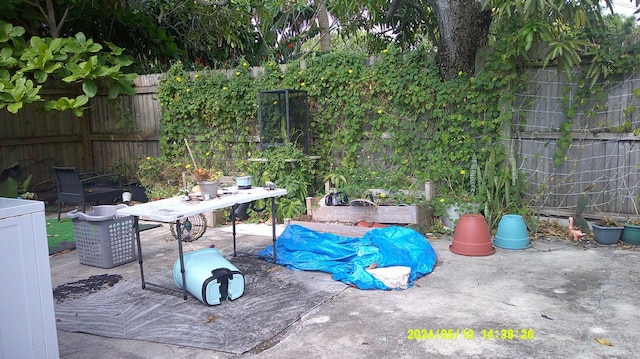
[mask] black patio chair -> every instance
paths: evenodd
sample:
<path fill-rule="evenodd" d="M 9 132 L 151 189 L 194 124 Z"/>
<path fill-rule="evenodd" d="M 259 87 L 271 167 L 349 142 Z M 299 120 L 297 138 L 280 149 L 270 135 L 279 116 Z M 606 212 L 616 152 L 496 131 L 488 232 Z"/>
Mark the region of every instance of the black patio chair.
<path fill-rule="evenodd" d="M 98 175 L 94 173 L 78 173 L 75 167 L 54 167 L 57 183 L 57 208 L 58 222 L 60 219 L 61 207 L 62 203 L 69 203 L 82 205 L 83 213 L 86 209 L 86 204 L 106 202 L 104 204 L 112 204 L 122 196 L 122 175 L 117 173 Z"/>

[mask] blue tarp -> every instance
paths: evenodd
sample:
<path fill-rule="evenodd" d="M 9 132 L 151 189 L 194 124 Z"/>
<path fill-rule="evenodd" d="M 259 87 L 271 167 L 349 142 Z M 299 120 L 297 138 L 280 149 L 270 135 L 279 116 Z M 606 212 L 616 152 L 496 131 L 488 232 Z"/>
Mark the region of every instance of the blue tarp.
<path fill-rule="evenodd" d="M 436 256 L 435 252 L 425 237 L 413 229 L 395 226 L 372 229 L 361 238 L 345 237 L 329 233 L 322 233 L 297 225 L 289 225 L 276 241 L 277 257 L 277 263 L 292 269 L 303 270 L 313 270 L 331 273 L 334 279 L 348 284 L 352 284 L 361 289 L 379 289 L 386 290 L 391 289 L 365 270 L 374 263 L 379 268 L 394 266 L 404 266 L 412 268 L 407 286 L 412 286 L 415 280 L 426 274 L 431 272 L 436 262 Z M 271 260 L 273 252 L 273 246 L 269 246 L 260 251 L 259 255 Z"/>

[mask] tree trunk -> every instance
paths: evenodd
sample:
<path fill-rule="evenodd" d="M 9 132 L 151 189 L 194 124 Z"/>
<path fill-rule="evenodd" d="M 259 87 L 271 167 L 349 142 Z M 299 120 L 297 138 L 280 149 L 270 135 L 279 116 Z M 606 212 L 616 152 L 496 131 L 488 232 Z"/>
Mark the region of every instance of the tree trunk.
<path fill-rule="evenodd" d="M 44 17 L 47 24 L 45 28 L 48 32 L 51 38 L 59 38 L 62 26 L 66 20 L 67 14 L 71 5 L 69 3 L 66 7 L 63 15 L 59 21 L 56 17 L 56 3 L 52 0 L 45 0 L 45 8 L 42 7 L 39 1 L 25 0 L 25 3 L 32 6 L 36 8 L 40 14 Z"/>
<path fill-rule="evenodd" d="M 437 17 L 438 31 L 437 53 L 436 60 L 443 78 L 448 79 L 455 77 L 461 72 L 467 75 L 475 73 L 475 60 L 477 51 L 486 44 L 491 20 L 491 10 L 482 10 L 482 1 L 474 0 L 431 0 L 427 2 L 432 8 Z"/>
<path fill-rule="evenodd" d="M 320 38 L 321 52 L 328 52 L 330 49 L 330 24 L 328 14 L 326 7 L 326 0 L 316 0 L 317 8 L 317 13 L 318 23 L 320 31 Z"/>

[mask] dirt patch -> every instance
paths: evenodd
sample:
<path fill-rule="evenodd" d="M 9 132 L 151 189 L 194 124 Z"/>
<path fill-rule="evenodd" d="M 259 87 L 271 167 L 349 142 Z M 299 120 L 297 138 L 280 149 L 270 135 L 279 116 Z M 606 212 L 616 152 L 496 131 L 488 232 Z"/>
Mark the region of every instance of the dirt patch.
<path fill-rule="evenodd" d="M 112 286 L 122 279 L 123 276 L 111 274 L 103 274 L 101 275 L 96 275 L 76 282 L 68 283 L 56 287 L 53 291 L 53 296 L 57 303 L 61 303 L 68 299 L 71 299 L 83 297 L 87 295 Z"/>

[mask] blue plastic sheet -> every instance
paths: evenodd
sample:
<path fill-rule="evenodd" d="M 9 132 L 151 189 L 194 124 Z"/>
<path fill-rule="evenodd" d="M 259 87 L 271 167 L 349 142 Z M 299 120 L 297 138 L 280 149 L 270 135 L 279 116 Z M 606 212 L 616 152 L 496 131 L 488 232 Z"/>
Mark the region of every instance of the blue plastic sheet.
<path fill-rule="evenodd" d="M 407 286 L 412 286 L 415 280 L 432 271 L 436 261 L 436 253 L 425 237 L 413 229 L 394 226 L 370 230 L 362 237 L 358 238 L 338 236 L 334 234 L 317 232 L 299 225 L 289 225 L 276 241 L 277 263 L 292 269 L 303 270 L 313 270 L 331 273 L 334 279 L 348 284 L 352 284 L 361 289 L 379 289 L 386 290 L 390 289 L 366 270 L 370 265 L 374 264 L 381 268 L 392 266 L 404 266 L 412 268 Z M 271 260 L 273 252 L 273 246 L 269 246 L 260 251 L 259 255 Z"/>

